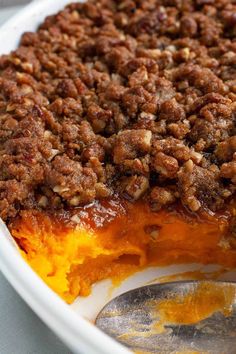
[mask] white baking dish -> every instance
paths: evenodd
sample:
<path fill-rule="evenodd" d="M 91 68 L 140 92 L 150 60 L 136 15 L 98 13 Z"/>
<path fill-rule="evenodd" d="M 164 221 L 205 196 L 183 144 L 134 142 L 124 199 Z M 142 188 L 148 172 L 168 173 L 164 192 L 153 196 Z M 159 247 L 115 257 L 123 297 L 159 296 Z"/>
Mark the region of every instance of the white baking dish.
<path fill-rule="evenodd" d="M 16 246 L 7 229 L 4 224 L 0 221 L 0 269 L 12 285 L 22 297 L 38 315 L 75 353 L 86 354 L 127 354 L 131 352 L 107 336 L 94 326 L 91 322 L 99 311 L 107 301 L 118 294 L 135 287 L 143 285 L 156 279 L 161 276 L 173 274 L 188 270 L 202 269 L 201 265 L 175 266 L 163 268 L 151 268 L 135 275 L 126 280 L 120 287 L 111 292 L 111 283 L 109 280 L 101 282 L 94 286 L 91 296 L 84 298 L 79 298 L 74 304 L 70 306 L 66 304 L 53 292 L 49 289 L 37 275 L 33 272 L 20 255 Z M 64 5 L 71 2 L 71 0 L 42 0 L 35 1 L 21 11 L 3 26 L 0 30 L 0 54 L 5 54 L 17 47 L 20 37 L 25 31 L 34 31 L 47 15 L 52 14 L 63 8 Z M 234 272 L 224 277 L 226 279 L 235 278 Z M 205 271 L 212 271 L 214 266 L 204 268 Z"/>

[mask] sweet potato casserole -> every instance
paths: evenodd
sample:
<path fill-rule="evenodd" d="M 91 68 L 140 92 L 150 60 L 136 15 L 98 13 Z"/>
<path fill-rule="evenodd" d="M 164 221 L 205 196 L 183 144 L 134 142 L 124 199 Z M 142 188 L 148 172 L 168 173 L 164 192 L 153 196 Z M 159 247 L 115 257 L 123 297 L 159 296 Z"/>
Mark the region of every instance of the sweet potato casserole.
<path fill-rule="evenodd" d="M 0 57 L 0 213 L 20 246 L 23 256 L 48 284 L 69 303 L 79 295 L 87 295 L 94 282 L 109 277 L 120 279 L 147 265 L 163 265 L 188 262 L 217 263 L 228 268 L 236 268 L 236 223 L 235 219 L 236 155 L 236 6 L 235 0 L 90 0 L 84 3 L 75 3 L 68 6 L 58 14 L 48 17 L 36 33 L 24 33 L 18 50 Z"/>

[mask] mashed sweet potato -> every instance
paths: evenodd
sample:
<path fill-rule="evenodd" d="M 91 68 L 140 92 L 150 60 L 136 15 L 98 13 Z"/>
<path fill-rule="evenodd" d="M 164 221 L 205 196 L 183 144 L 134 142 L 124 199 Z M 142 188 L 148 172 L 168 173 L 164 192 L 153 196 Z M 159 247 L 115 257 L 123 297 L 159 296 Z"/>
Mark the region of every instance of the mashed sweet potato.
<path fill-rule="evenodd" d="M 198 215 L 189 214 L 180 207 L 164 211 L 154 212 L 143 202 L 131 203 L 117 199 L 111 199 L 101 202 L 97 202 L 85 208 L 77 209 L 76 214 L 67 213 L 55 216 L 37 211 L 26 211 L 10 225 L 11 232 L 17 241 L 25 258 L 46 283 L 66 301 L 70 303 L 79 295 L 87 296 L 90 292 L 92 284 L 106 278 L 121 280 L 134 272 L 150 265 L 157 265 L 164 266 L 172 264 L 198 262 L 204 264 L 218 264 L 230 269 L 236 268 L 236 250 L 233 245 L 232 236 L 229 231 L 229 220 L 233 209 L 224 213 L 211 215 L 207 214 Z"/>

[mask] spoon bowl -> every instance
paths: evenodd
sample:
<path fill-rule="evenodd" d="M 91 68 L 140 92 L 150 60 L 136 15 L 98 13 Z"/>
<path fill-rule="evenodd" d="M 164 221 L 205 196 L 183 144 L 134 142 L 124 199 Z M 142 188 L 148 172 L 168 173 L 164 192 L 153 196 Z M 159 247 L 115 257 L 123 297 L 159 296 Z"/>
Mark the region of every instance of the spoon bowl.
<path fill-rule="evenodd" d="M 96 325 L 112 337 L 136 352 L 141 353 L 150 353 L 207 354 L 236 354 L 236 283 L 232 282 L 208 281 L 185 281 L 150 285 L 132 290 L 117 297 L 107 304 L 99 314 L 96 320 Z"/>

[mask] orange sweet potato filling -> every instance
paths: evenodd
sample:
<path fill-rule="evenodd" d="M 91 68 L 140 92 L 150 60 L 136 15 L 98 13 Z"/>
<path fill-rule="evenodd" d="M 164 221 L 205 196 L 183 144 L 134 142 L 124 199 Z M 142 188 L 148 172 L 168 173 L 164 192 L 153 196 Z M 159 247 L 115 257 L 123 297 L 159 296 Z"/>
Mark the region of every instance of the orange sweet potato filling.
<path fill-rule="evenodd" d="M 66 301 L 70 303 L 79 295 L 87 296 L 90 292 L 92 284 L 106 278 L 121 280 L 138 270 L 151 265 L 162 266 L 173 264 L 187 263 L 218 264 L 230 269 L 236 268 L 236 249 L 230 246 L 229 221 L 233 208 L 220 214 L 210 215 L 206 213 L 199 215 L 191 215 L 178 206 L 173 209 L 153 213 L 145 202 L 138 202 L 134 204 L 116 199 L 111 199 L 76 210 L 76 216 L 69 213 L 55 216 L 35 211 L 24 212 L 10 226 L 11 231 L 18 243 L 26 260 L 48 285 Z"/>

